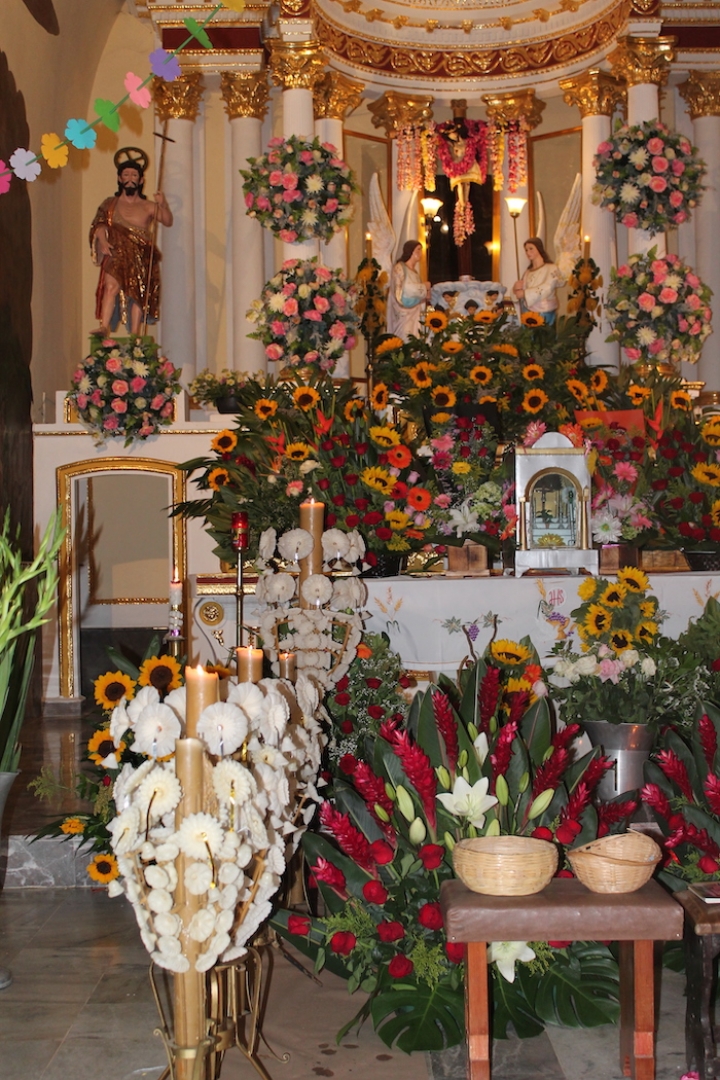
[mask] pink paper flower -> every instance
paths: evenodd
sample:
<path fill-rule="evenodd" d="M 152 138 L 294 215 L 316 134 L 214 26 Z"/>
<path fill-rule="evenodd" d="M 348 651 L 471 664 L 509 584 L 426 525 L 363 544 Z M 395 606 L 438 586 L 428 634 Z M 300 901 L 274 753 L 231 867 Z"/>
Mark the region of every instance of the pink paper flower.
<path fill-rule="evenodd" d="M 132 72 L 128 72 L 125 77 L 124 84 L 125 88 L 129 95 L 131 101 L 140 108 L 145 109 L 148 107 L 152 99 L 150 89 L 146 86 L 142 86 L 143 80 Z"/>
<path fill-rule="evenodd" d="M 10 187 L 12 178 L 12 174 L 5 162 L 0 158 L 0 195 L 7 193 Z"/>

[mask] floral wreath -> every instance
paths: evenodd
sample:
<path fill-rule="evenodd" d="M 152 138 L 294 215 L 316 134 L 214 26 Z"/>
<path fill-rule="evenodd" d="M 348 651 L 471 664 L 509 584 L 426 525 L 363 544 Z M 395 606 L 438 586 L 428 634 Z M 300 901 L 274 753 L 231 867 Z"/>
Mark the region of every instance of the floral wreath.
<path fill-rule="evenodd" d="M 617 221 L 631 228 L 646 230 L 652 235 L 688 221 L 701 196 L 706 166 L 697 156 L 697 151 L 685 136 L 675 133 L 658 121 L 647 121 L 637 125 L 616 127 L 614 137 L 600 144 L 595 157 L 596 181 L 593 190 L 593 201 L 614 213 Z"/>
<path fill-rule="evenodd" d="M 612 282 L 607 294 L 606 313 L 613 329 L 609 340 L 619 341 L 630 362 L 696 361 L 711 330 L 710 290 L 678 256 L 670 254 L 658 259 L 655 247 L 645 255 L 633 254 L 626 264 L 612 271 Z"/>
<path fill-rule="evenodd" d="M 291 136 L 287 139 L 278 137 L 270 140 L 268 152 L 260 157 L 248 159 L 249 169 L 240 171 L 244 179 L 243 190 L 248 215 L 255 218 L 284 242 L 293 243 L 318 238 L 326 241 L 352 219 L 351 196 L 359 190 L 353 175 L 346 163 L 338 157 L 338 151 L 332 144 Z"/>

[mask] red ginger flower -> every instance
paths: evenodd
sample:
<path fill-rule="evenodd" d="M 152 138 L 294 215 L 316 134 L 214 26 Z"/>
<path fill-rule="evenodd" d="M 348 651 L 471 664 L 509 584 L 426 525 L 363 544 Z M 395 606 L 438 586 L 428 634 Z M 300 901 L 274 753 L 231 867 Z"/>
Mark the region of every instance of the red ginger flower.
<path fill-rule="evenodd" d="M 701 745 L 708 769 L 713 770 L 714 766 L 714 761 L 717 748 L 717 732 L 714 724 L 707 714 L 703 714 L 698 724 Z"/>
<path fill-rule="evenodd" d="M 711 809 L 715 814 L 720 815 L 720 777 L 713 774 L 708 774 L 704 786 L 704 791 Z"/>
<path fill-rule="evenodd" d="M 592 792 L 603 777 L 605 773 L 613 767 L 613 763 L 610 758 L 603 756 L 599 756 L 591 761 L 584 773 L 582 777 L 582 782 L 587 785 L 589 792 Z"/>
<path fill-rule="evenodd" d="M 317 881 L 325 883 L 335 891 L 347 898 L 345 875 L 341 870 L 324 858 L 320 857 L 315 865 L 310 868 Z"/>
<path fill-rule="evenodd" d="M 639 803 L 635 800 L 627 800 L 620 803 L 601 803 L 597 806 L 598 822 L 598 836 L 606 835 L 609 831 L 611 825 L 616 823 L 632 815 L 637 809 Z"/>
<path fill-rule="evenodd" d="M 650 806 L 654 811 L 666 819 L 670 818 L 672 811 L 669 800 L 658 784 L 646 783 L 640 792 L 640 796 L 643 802 Z"/>
<path fill-rule="evenodd" d="M 684 822 L 666 840 L 666 847 L 675 848 L 684 842 L 688 842 L 713 857 L 720 857 L 720 847 L 711 838 L 705 829 L 700 830 L 691 823 Z"/>
<path fill-rule="evenodd" d="M 518 723 L 526 711 L 530 700 L 530 693 L 526 690 L 515 691 L 511 696 L 508 723 Z"/>
<path fill-rule="evenodd" d="M 375 873 L 375 863 L 371 853 L 369 841 L 351 822 L 348 814 L 343 814 L 334 809 L 335 808 L 327 801 L 322 804 L 320 811 L 320 820 L 322 825 L 332 833 L 344 853 L 351 858 L 363 869 L 370 873 Z"/>
<path fill-rule="evenodd" d="M 569 751 L 564 747 L 554 748 L 552 755 L 540 767 L 536 772 L 533 784 L 533 799 L 549 788 L 556 789 L 559 785 L 563 775 L 569 764 L 570 758 Z"/>
<path fill-rule="evenodd" d="M 685 765 L 672 750 L 663 750 L 658 753 L 656 758 L 659 766 L 667 778 L 677 785 L 685 797 L 690 801 L 694 801 L 694 794 Z"/>
<path fill-rule="evenodd" d="M 459 751 L 457 728 L 457 722 L 454 716 L 450 701 L 446 694 L 439 691 L 434 691 L 431 696 L 434 715 L 437 727 L 441 734 L 444 742 L 447 754 L 449 769 L 454 774 L 456 770 Z"/>
<path fill-rule="evenodd" d="M 557 731 L 552 738 L 552 745 L 556 747 L 568 747 L 580 731 L 580 726 L 577 722 L 566 725 L 562 730 Z"/>
<path fill-rule="evenodd" d="M 401 762 L 406 777 L 415 788 L 421 800 L 428 823 L 434 832 L 436 825 L 436 777 L 430 760 L 426 753 L 415 743 L 411 742 L 408 732 L 395 730 L 391 740 L 392 749 Z"/>
<path fill-rule="evenodd" d="M 388 825 L 380 820 L 375 813 L 374 807 L 377 803 L 390 817 L 393 812 L 393 804 L 387 794 L 384 781 L 376 775 L 366 762 L 360 761 L 356 765 L 353 775 L 353 782 L 356 789 L 362 797 L 370 811 L 384 830 L 388 830 Z"/>
<path fill-rule="evenodd" d="M 490 792 L 494 794 L 497 777 L 506 774 L 509 768 L 512 756 L 512 744 L 517 734 L 518 721 L 509 721 L 501 730 L 498 736 L 493 753 L 489 756 L 493 769 L 490 788 Z"/>
<path fill-rule="evenodd" d="M 583 777 L 570 795 L 566 804 L 562 809 L 560 813 L 560 822 L 577 821 L 589 804 L 592 790 Z"/>
<path fill-rule="evenodd" d="M 497 709 L 500 685 L 500 668 L 488 667 L 479 687 L 478 695 L 480 708 L 480 730 L 487 733 L 489 729 L 489 723 Z"/>

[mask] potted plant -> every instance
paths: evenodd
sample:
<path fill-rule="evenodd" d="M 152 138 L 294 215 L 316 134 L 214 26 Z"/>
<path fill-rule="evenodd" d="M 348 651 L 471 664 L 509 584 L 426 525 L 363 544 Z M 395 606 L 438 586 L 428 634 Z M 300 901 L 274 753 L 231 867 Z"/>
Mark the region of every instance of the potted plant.
<path fill-rule="evenodd" d="M 251 377 L 247 373 L 223 369 L 218 377 L 207 369 L 203 369 L 190 384 L 189 389 L 190 394 L 198 403 L 214 406 L 218 412 L 222 414 L 239 412 L 242 406 L 242 399 L 241 392 Z"/>

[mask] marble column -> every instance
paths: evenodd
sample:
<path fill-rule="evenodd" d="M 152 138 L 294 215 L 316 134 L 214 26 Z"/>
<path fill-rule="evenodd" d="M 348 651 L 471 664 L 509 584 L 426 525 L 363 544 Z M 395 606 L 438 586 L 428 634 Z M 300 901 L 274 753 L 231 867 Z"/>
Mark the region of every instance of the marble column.
<path fill-rule="evenodd" d="M 500 202 L 500 281 L 507 289 L 506 299 L 515 299 L 512 288 L 527 266 L 527 260 L 524 255 L 523 244 L 531 236 L 528 181 L 518 186 L 512 197 L 526 199 L 526 205 L 517 217 L 517 252 L 515 243 L 516 227 L 504 198 L 511 194 L 508 189 L 508 164 L 507 139 L 503 163 L 504 188 Z M 538 126 L 546 104 L 536 98 L 534 89 L 523 91 L 484 95 L 482 100 L 486 107 L 487 119 L 506 131 L 510 123 L 524 120 L 526 133 Z"/>
<path fill-rule="evenodd" d="M 610 281 L 610 270 L 616 257 L 616 232 L 614 214 L 592 202 L 592 191 L 595 180 L 594 156 L 600 143 L 611 136 L 611 117 L 624 95 L 624 87 L 612 74 L 594 68 L 576 77 L 559 81 L 565 101 L 570 106 L 576 105 L 580 111 L 582 123 L 582 215 L 580 231 L 581 239 L 589 235 L 591 256 L 600 269 L 603 284 L 599 292 L 601 310 L 596 325 L 588 337 L 588 362 L 617 371 L 619 367 L 619 345 L 605 341 L 612 329 L 604 312 L 605 297 Z"/>
<path fill-rule="evenodd" d="M 269 92 L 265 70 L 242 72 L 223 72 L 221 76 L 221 91 L 231 128 L 232 186 L 231 242 L 232 306 L 231 310 L 233 353 L 230 368 L 241 371 L 262 372 L 268 369 L 263 343 L 247 337 L 254 327 L 245 317 L 252 301 L 260 297 L 266 278 L 263 256 L 263 227 L 245 212 L 243 180 L 239 170 L 247 168 L 247 158 L 262 155 L 262 123 L 266 113 Z"/>
<path fill-rule="evenodd" d="M 659 89 L 666 83 L 670 64 L 675 56 L 674 47 L 676 39 L 672 37 L 646 37 L 638 35 L 629 35 L 618 39 L 617 46 L 608 58 L 613 68 L 613 73 L 624 80 L 627 86 L 628 123 L 632 125 L 658 119 L 660 114 L 659 99 Z M 645 230 L 629 229 L 628 245 L 630 254 L 644 254 L 655 246 L 659 255 L 664 255 L 667 250 L 665 233 L 658 233 L 651 237 Z"/>
<path fill-rule="evenodd" d="M 313 91 L 315 120 L 315 133 L 322 143 L 328 143 L 336 147 L 339 157 L 344 158 L 344 122 L 348 114 L 359 106 L 364 88 L 362 83 L 356 82 L 337 72 L 327 72 L 322 79 L 316 83 Z M 333 269 L 340 268 L 345 275 L 349 273 L 347 227 L 335 232 L 330 240 L 321 244 L 321 256 L 325 265 Z M 362 201 L 359 194 L 356 198 L 356 205 Z"/>
<path fill-rule="evenodd" d="M 677 88 L 687 104 L 687 109 L 693 122 L 693 138 L 707 167 L 704 191 L 698 205 L 693 211 L 696 247 L 696 271 L 701 280 L 713 290 L 714 296 L 713 308 L 717 310 L 720 293 L 720 256 L 717 233 L 720 216 L 720 71 L 691 71 L 687 80 Z M 717 329 L 705 342 L 697 369 L 697 378 L 705 382 L 705 387 L 700 396 L 700 405 L 717 407 L 720 402 L 720 334 Z"/>
<path fill-rule="evenodd" d="M 285 40 L 271 39 L 271 75 L 275 84 L 282 87 L 283 134 L 285 138 L 294 135 L 306 139 L 313 139 L 314 135 L 313 86 L 324 75 L 324 63 L 319 44 L 316 40 Z M 299 243 L 283 244 L 283 259 L 309 259 L 319 255 L 319 243 L 316 239 Z"/>
<path fill-rule="evenodd" d="M 203 93 L 202 75 L 197 72 L 188 72 L 170 83 L 156 77 L 153 83 L 153 92 L 157 117 L 161 125 L 167 121 L 167 137 L 173 141 L 166 142 L 163 185 L 174 219 L 172 228 L 162 230 L 162 303 L 163 348 L 176 367 L 181 367 L 185 386 L 197 375 L 196 333 L 195 212 L 193 125 L 198 115 Z"/>

